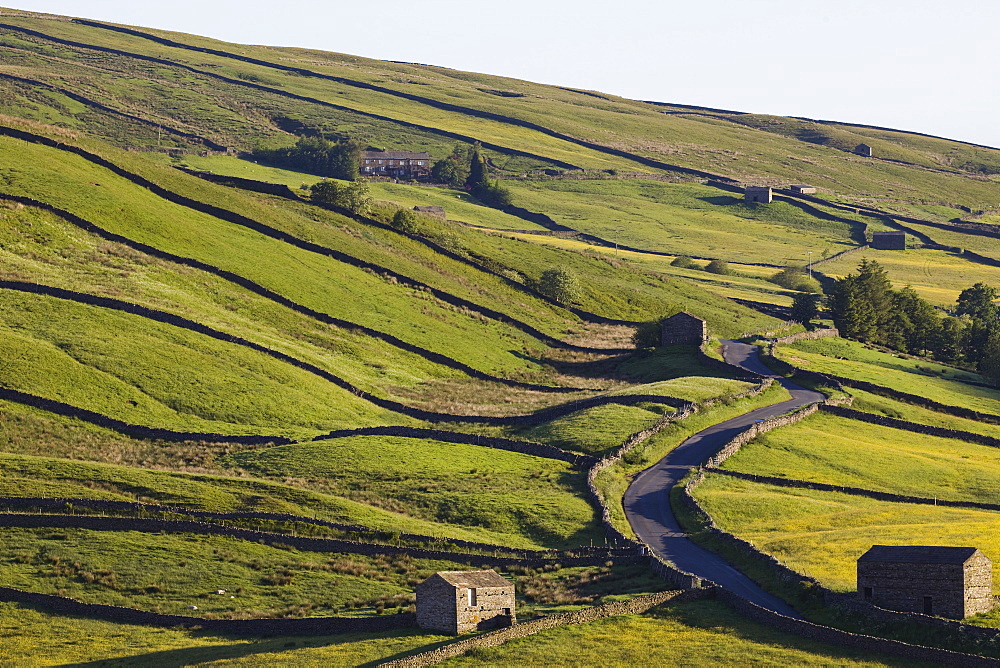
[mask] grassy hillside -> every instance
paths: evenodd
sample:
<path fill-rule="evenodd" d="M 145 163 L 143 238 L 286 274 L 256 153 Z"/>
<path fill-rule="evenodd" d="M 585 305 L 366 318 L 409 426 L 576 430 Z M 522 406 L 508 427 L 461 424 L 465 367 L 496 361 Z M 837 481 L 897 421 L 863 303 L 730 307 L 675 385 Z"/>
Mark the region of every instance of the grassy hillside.
<path fill-rule="evenodd" d="M 588 491 L 586 466 L 689 401 L 715 404 L 663 429 L 595 479 L 616 527 L 629 533 L 620 500 L 631 478 L 702 428 L 789 396 L 777 385 L 756 397 L 732 400 L 751 385 L 703 362 L 692 345 L 636 349 L 636 328 L 682 310 L 704 318 L 716 339 L 802 330 L 780 316 L 798 293 L 767 281 L 779 270 L 849 251 L 905 214 L 912 238 L 970 250 L 865 251 L 821 265 L 827 276 L 844 276 L 863 257 L 878 257 L 892 277 L 945 309 L 974 281 L 995 282 L 996 239 L 939 224 L 958 219 L 991 222 L 1000 208 L 1000 151 L 901 131 L 656 104 L 487 75 L 300 49 L 228 44 L 209 38 L 3 10 L 0 27 L 0 495 L 169 505 L 193 511 L 286 513 L 294 519 L 266 519 L 268 531 L 345 536 L 368 544 L 437 545 L 457 561 L 315 553 L 206 535 L 4 528 L 0 585 L 185 615 L 195 599 L 203 614 L 242 616 L 376 615 L 410 606 L 414 584 L 435 569 L 465 567 L 461 550 L 562 549 L 603 545 L 600 511 Z M 873 540 L 967 542 L 995 552 L 992 513 L 876 503 L 846 495 L 790 490 L 712 476 L 698 492 L 720 524 L 837 588 L 847 588 L 851 556 Z M 728 464 L 735 469 L 903 493 L 978 500 L 996 496 L 993 449 L 820 415 L 752 443 Z M 75 619 L 5 604 L 0 661 L 19 661 L 61 633 L 67 647 L 37 655 L 46 663 L 126 657 L 153 665 L 213 661 L 354 665 L 436 645 L 441 636 L 407 632 L 254 642 L 177 629 L 139 635 L 129 626 Z M 373 206 L 359 213 L 320 204 L 307 188 L 325 176 L 255 163 L 254 152 L 317 136 L 385 149 L 427 151 L 435 161 L 476 142 L 516 208 L 490 209 L 465 190 L 434 183 L 372 181 Z M 854 662 L 860 658 L 739 624 L 713 604 L 686 605 L 616 622 L 620 654 L 684 663 L 723 636 L 742 638 L 711 658 L 726 663 L 751 651 L 776 664 Z M 1000 415 L 1000 395 L 974 374 L 829 339 L 781 347 L 784 358 L 806 368 L 871 382 Z M 564 553 L 506 572 L 519 586 L 519 616 L 571 608 L 668 586 L 611 551 L 594 567 L 563 568 Z M 475 656 L 504 665 L 535 661 L 580 664 L 580 647 L 609 647 L 604 623 Z M 992 436 L 997 428 L 858 391 L 858 409 Z M 781 196 L 770 205 L 745 205 L 741 185 L 818 185 L 817 199 Z M 444 206 L 445 219 L 423 216 L 403 232 L 390 223 L 397 209 Z M 192 170 L 289 187 L 280 194 L 200 179 Z M 566 269 L 574 289 L 557 298 L 545 276 Z M 372 427 L 437 428 L 437 432 L 372 434 Z M 849 153 L 862 140 L 875 148 L 874 159 Z M 713 259 L 732 263 L 725 274 L 705 271 Z M 103 638 L 89 654 L 80 647 L 88 633 Z"/>

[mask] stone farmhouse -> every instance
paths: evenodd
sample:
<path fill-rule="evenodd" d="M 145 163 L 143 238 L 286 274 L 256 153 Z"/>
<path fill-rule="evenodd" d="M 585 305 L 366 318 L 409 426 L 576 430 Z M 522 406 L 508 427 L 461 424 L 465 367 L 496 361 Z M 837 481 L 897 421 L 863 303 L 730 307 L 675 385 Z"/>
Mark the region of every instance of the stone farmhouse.
<path fill-rule="evenodd" d="M 880 250 L 906 250 L 906 245 L 905 232 L 899 231 L 887 231 L 885 232 L 872 232 L 872 238 L 871 247 Z"/>
<path fill-rule="evenodd" d="M 913 612 L 958 619 L 990 610 L 995 606 L 992 591 L 992 562 L 981 551 L 973 547 L 929 546 L 892 546 L 874 545 L 857 561 L 857 584 L 859 596 L 878 607 L 905 612 Z"/>
<path fill-rule="evenodd" d="M 430 155 L 425 152 L 382 151 L 364 151 L 361 157 L 359 171 L 362 176 L 366 176 L 413 179 L 427 178 L 430 174 Z"/>
<path fill-rule="evenodd" d="M 748 203 L 762 203 L 766 204 L 773 202 L 773 193 L 771 187 L 753 186 L 746 186 L 744 200 Z"/>
<path fill-rule="evenodd" d="M 416 609 L 417 623 L 421 628 L 455 634 L 508 626 L 515 623 L 515 586 L 492 570 L 475 571 L 444 571 L 436 573 L 416 586 Z"/>
<path fill-rule="evenodd" d="M 855 147 L 853 152 L 858 155 L 865 157 L 872 157 L 873 153 L 872 146 L 862 143 Z"/>
<path fill-rule="evenodd" d="M 701 345 L 707 338 L 707 328 L 705 320 L 686 312 L 680 312 L 664 320 L 661 325 L 661 345 Z"/>

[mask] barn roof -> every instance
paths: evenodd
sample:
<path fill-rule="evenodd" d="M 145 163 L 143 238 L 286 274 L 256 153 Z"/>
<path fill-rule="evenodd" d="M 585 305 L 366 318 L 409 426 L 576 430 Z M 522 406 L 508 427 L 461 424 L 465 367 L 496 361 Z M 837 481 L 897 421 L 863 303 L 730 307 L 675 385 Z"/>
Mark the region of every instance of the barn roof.
<path fill-rule="evenodd" d="M 863 555 L 857 560 L 861 562 L 887 562 L 920 563 L 963 564 L 979 550 L 974 547 L 935 546 L 896 546 L 874 545 Z"/>
<path fill-rule="evenodd" d="M 458 587 L 508 587 L 513 585 L 493 570 L 481 570 L 479 571 L 445 571 L 437 572 L 432 578 L 436 576 L 441 578 L 451 585 Z"/>

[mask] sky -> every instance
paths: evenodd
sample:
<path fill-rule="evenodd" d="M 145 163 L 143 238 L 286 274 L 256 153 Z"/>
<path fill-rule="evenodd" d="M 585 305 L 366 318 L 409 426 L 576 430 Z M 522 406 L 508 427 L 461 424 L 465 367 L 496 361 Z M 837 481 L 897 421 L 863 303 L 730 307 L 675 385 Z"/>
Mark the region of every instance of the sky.
<path fill-rule="evenodd" d="M 5 0 L 18 9 L 68 15 L 197 34 L 230 42 L 305 47 L 380 59 L 422 63 L 610 93 L 630 98 L 884 126 L 1000 147 L 1000 38 L 1000 2 L 989 0 L 509 0 L 482 2 L 474 0 L 170 0 Z"/>

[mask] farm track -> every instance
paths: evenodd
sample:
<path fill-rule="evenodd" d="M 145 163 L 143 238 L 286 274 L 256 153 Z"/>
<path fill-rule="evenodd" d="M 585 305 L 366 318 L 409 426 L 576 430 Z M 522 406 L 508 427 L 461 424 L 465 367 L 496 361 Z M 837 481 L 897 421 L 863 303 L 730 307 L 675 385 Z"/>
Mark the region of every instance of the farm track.
<path fill-rule="evenodd" d="M 504 323 L 554 347 L 583 352 L 612 354 L 625 352 L 625 349 L 602 349 L 566 343 L 516 318 L 433 287 L 377 264 L 365 261 L 334 249 L 300 239 L 288 233 L 259 222 L 243 215 L 178 194 L 137 174 L 131 172 L 102 157 L 73 145 L 63 143 L 46 137 L 0 125 L 0 134 L 42 145 L 75 154 L 94 164 L 106 169 L 138 186 L 145 188 L 164 200 L 254 231 L 273 239 L 312 253 L 330 258 L 341 263 L 391 278 L 409 287 L 424 291 L 441 301 L 456 307 L 469 310 L 489 319 Z"/>

